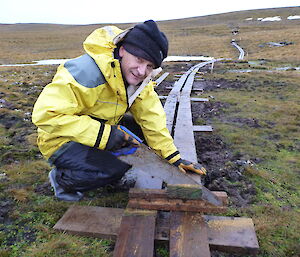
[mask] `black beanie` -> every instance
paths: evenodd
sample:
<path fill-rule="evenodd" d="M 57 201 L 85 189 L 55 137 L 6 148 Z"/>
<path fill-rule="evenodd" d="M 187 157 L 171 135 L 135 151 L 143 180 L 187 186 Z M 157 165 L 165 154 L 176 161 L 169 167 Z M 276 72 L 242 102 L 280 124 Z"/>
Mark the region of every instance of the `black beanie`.
<path fill-rule="evenodd" d="M 168 51 L 168 41 L 164 33 L 160 31 L 156 23 L 152 20 L 148 20 L 141 24 L 134 26 L 124 39 L 123 46 L 125 50 L 132 54 L 143 58 L 154 63 L 156 68 L 160 67 L 163 59 L 167 57 Z"/>

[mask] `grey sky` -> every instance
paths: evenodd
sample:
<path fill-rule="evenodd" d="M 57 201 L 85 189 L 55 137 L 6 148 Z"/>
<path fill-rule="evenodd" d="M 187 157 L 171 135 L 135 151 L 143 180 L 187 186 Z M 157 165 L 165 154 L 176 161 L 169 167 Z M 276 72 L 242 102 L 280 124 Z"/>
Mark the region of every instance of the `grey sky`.
<path fill-rule="evenodd" d="M 299 6 L 300 0 L 253 0 L 249 1 L 233 0 L 210 0 L 206 1 L 196 0 L 181 1 L 169 0 L 152 0 L 148 1 L 134 0 L 130 1 L 122 0 L 86 0 L 82 1 L 70 0 L 1 0 L 0 11 L 0 23 L 50 23 L 75 24 L 112 23 L 140 22 L 148 19 L 163 20 L 183 18 L 235 11 L 278 7 Z M 289 15 L 300 15 L 300 13 L 292 13 Z"/>

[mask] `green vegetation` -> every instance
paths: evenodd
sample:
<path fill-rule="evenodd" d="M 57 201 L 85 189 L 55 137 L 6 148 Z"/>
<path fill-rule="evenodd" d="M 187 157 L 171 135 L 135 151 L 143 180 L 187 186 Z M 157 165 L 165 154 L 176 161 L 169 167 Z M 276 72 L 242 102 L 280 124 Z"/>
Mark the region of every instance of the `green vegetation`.
<path fill-rule="evenodd" d="M 245 172 L 255 185 L 257 192 L 255 204 L 237 211 L 241 214 L 253 218 L 260 244 L 261 250 L 260 256 L 297 256 L 300 250 L 299 245 L 300 232 L 299 227 L 300 214 L 299 210 L 300 202 L 300 178 L 299 174 L 300 160 L 300 103 L 297 97 L 300 93 L 299 83 L 300 79 L 300 74 L 296 72 L 272 72 L 232 73 L 226 72 L 228 64 L 216 64 L 215 73 L 204 76 L 209 80 L 227 80 L 228 88 L 206 93 L 202 96 L 214 95 L 214 101 L 221 101 L 230 105 L 222 114 L 211 121 L 215 128 L 215 133 L 220 134 L 233 150 L 250 159 L 259 159 L 258 163 L 247 168 Z M 239 87 L 229 87 L 237 81 L 241 82 Z"/>
<path fill-rule="evenodd" d="M 206 92 L 200 97 L 210 97 L 210 101 L 216 101 L 226 103 L 222 113 L 208 121 L 215 128 L 214 132 L 222 137 L 234 152 L 250 160 L 256 160 L 256 164 L 246 168 L 245 173 L 254 184 L 257 194 L 254 203 L 242 209 L 230 208 L 228 214 L 246 216 L 253 219 L 261 248 L 258 257 L 286 257 L 299 256 L 300 187 L 299 183 L 300 155 L 300 100 L 300 72 L 292 69 L 287 71 L 274 71 L 275 67 L 300 67 L 300 54 L 299 20 L 274 23 L 245 22 L 246 18 L 277 16 L 285 17 L 300 13 L 300 7 L 240 12 L 161 22 L 160 26 L 165 30 L 170 40 L 170 55 L 204 55 L 237 59 L 238 53 L 230 44 L 232 28 L 238 27 L 240 32 L 237 38 L 248 53 L 246 61 L 225 60 L 215 65 L 213 73 L 207 73 L 202 77 L 208 81 L 225 81 L 228 87 L 221 87 L 211 92 Z M 35 101 L 41 90 L 52 79 L 57 66 L 28 66 L 23 68 L 15 67 L 0 67 L 0 238 L 0 256 L 111 256 L 114 242 L 110 241 L 71 235 L 55 232 L 52 228 L 71 204 L 54 200 L 47 177 L 50 168 L 40 155 L 36 143 L 36 129 L 31 122 L 31 112 Z M 14 25 L 0 25 L 1 40 L 0 45 L 2 51 L 0 63 L 17 63 L 43 59 L 76 57 L 82 53 L 82 41 L 94 29 L 102 25 L 78 26 L 48 25 L 41 24 L 18 24 Z M 123 208 L 127 205 L 127 191 L 108 186 L 88 193 L 85 200 L 77 204 Z M 259 47 L 259 45 L 271 41 L 287 41 L 295 44 L 282 47 Z M 156 250 L 160 256 L 167 256 L 168 248 L 163 245 Z M 250 73 L 234 72 L 250 68 Z M 167 63 L 164 64 L 166 72 L 171 65 Z M 124 28 L 129 25 L 123 23 L 120 27 Z M 207 120 L 198 119 L 199 124 Z"/>

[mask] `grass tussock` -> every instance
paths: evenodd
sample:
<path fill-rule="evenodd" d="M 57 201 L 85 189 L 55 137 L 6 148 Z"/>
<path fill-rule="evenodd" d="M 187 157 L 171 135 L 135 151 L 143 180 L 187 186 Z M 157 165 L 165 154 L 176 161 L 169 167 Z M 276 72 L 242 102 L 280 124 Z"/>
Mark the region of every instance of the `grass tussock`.
<path fill-rule="evenodd" d="M 47 241 L 37 245 L 33 245 L 28 251 L 27 249 L 26 256 L 30 257 L 57 256 L 91 256 L 108 257 L 112 256 L 109 250 L 111 246 L 111 242 L 106 240 L 91 239 L 59 233 L 60 234 L 52 234 L 47 240 Z"/>

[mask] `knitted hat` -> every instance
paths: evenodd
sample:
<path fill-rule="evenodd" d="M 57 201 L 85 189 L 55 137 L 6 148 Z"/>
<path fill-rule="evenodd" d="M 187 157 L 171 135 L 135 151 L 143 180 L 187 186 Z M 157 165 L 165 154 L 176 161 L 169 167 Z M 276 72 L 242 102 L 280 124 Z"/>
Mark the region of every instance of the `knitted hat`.
<path fill-rule="evenodd" d="M 168 53 L 168 41 L 164 33 L 160 31 L 156 23 L 152 20 L 149 20 L 135 26 L 134 26 L 124 39 L 123 44 L 125 50 L 134 55 L 145 59 L 154 63 L 156 69 L 160 66 L 164 58 L 166 58 Z"/>

